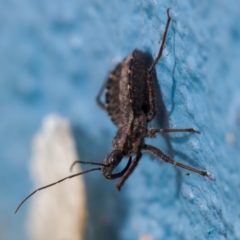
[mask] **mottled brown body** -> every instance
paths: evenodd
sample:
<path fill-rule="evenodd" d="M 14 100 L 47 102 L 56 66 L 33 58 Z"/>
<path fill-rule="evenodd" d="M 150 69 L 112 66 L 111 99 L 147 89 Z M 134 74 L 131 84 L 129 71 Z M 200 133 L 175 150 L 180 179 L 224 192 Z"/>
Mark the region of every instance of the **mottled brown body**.
<path fill-rule="evenodd" d="M 155 137 L 156 132 L 185 132 L 200 133 L 193 128 L 185 129 L 147 129 L 147 123 L 153 119 L 156 113 L 154 87 L 157 80 L 154 68 L 160 58 L 161 58 L 168 28 L 171 19 L 168 8 L 168 19 L 164 34 L 163 39 L 157 58 L 153 61 L 152 57 L 149 54 L 136 49 L 129 55 L 111 71 L 107 79 L 105 91 L 105 104 L 100 99 L 102 91 L 98 95 L 97 100 L 99 104 L 104 110 L 108 112 L 109 116 L 118 128 L 117 133 L 112 142 L 114 150 L 104 159 L 102 169 L 103 174 L 106 178 L 111 179 L 122 177 L 117 185 L 119 190 L 128 177 L 133 171 L 137 165 L 142 155 L 141 151 L 145 150 L 150 152 L 165 161 L 200 174 L 209 177 L 207 172 L 201 171 L 176 162 L 172 160 L 158 149 L 144 143 L 144 137 Z M 129 162 L 123 171 L 117 174 L 113 174 L 112 172 L 121 161 L 123 157 L 129 157 Z M 136 155 L 134 160 L 132 163 L 132 155 Z"/>

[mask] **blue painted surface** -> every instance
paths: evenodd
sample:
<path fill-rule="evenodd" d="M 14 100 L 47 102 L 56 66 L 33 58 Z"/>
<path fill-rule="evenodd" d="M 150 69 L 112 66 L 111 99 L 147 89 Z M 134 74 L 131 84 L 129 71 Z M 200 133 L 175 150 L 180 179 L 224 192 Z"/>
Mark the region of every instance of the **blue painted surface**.
<path fill-rule="evenodd" d="M 115 183 L 104 179 L 96 173 L 85 177 L 87 181 L 90 217 L 88 227 L 88 239 L 106 239 L 106 236 L 115 239 L 139 239 L 147 234 L 153 239 L 240 239 L 240 159 L 239 155 L 240 117 L 240 30 L 239 26 L 240 10 L 236 1 L 189 1 L 109 1 L 94 0 L 90 1 L 56 1 L 0 0 L 0 117 L 0 157 L 1 161 L 0 176 L 0 239 L 26 239 L 25 224 L 27 206 L 23 207 L 16 216 L 12 213 L 20 200 L 32 190 L 28 169 L 28 164 L 31 157 L 31 140 L 40 127 L 42 119 L 48 114 L 53 112 L 58 113 L 68 118 L 72 124 L 80 155 L 86 160 L 101 161 L 111 148 L 111 140 L 117 130 L 104 112 L 95 105 L 95 97 L 109 70 L 136 47 L 148 51 L 155 56 L 159 46 L 158 42 L 162 35 L 166 21 L 166 9 L 171 6 L 172 23 L 170 27 L 164 54 L 156 69 L 167 111 L 169 112 L 169 126 L 174 127 L 195 127 L 201 131 L 201 135 L 177 134 L 170 135 L 170 144 L 161 136 L 151 142 L 172 156 L 176 160 L 211 172 L 216 180 L 212 181 L 192 173 L 186 177 L 186 171 L 179 170 L 170 165 L 153 161 L 146 155 L 120 193 L 115 190 Z"/>

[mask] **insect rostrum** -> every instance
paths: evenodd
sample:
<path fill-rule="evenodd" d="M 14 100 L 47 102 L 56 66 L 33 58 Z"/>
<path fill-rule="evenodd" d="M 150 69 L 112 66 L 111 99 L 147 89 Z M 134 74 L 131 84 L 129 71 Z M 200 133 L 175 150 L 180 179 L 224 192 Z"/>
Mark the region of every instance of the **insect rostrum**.
<path fill-rule="evenodd" d="M 211 175 L 207 172 L 196 169 L 172 160 L 159 149 L 150 145 L 145 144 L 144 139 L 147 137 L 154 138 L 156 133 L 163 132 L 179 132 L 200 133 L 193 128 L 183 129 L 148 129 L 147 124 L 153 119 L 156 114 L 154 87 L 154 82 L 156 78 L 154 67 L 161 58 L 171 18 L 168 9 L 167 12 L 168 18 L 160 48 L 159 52 L 154 62 L 148 53 L 136 49 L 120 63 L 115 68 L 108 76 L 105 87 L 105 103 L 100 99 L 104 90 L 104 86 L 97 97 L 98 104 L 108 113 L 110 118 L 118 128 L 117 133 L 112 142 L 114 150 L 108 154 L 103 163 L 99 163 L 78 161 L 74 162 L 72 166 L 76 163 L 90 164 L 101 166 L 86 171 L 71 175 L 56 182 L 38 189 L 33 192 L 22 201 L 14 213 L 16 213 L 23 203 L 30 197 L 38 191 L 54 185 L 63 181 L 91 171 L 101 170 L 105 178 L 110 179 L 120 178 L 117 187 L 120 190 L 124 183 L 134 170 L 142 156 L 142 152 L 146 151 L 165 161 L 174 165 L 180 167 L 207 177 L 211 179 Z M 113 173 L 113 171 L 118 165 L 124 157 L 130 157 L 126 166 L 120 173 Z M 136 155 L 135 156 L 132 162 L 132 155 Z"/>

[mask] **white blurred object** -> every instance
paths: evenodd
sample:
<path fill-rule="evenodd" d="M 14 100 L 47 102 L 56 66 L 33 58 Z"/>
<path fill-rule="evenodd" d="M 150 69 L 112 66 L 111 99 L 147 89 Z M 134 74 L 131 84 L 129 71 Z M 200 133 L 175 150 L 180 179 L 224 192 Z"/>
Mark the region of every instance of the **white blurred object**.
<path fill-rule="evenodd" d="M 86 222 L 87 217 L 86 198 L 84 183 L 81 175 L 72 179 L 70 179 L 51 187 L 40 191 L 31 197 L 29 216 L 27 223 L 27 230 L 31 240 L 79 240 L 84 239 Z M 76 152 L 75 145 L 68 121 L 55 115 L 50 115 L 44 119 L 42 129 L 36 136 L 33 143 L 33 156 L 30 166 L 30 170 L 34 185 L 34 189 L 44 186 L 59 180 L 67 176 L 81 171 L 79 163 L 74 166 L 74 171 L 70 173 L 69 169 L 72 163 L 79 159 Z"/>

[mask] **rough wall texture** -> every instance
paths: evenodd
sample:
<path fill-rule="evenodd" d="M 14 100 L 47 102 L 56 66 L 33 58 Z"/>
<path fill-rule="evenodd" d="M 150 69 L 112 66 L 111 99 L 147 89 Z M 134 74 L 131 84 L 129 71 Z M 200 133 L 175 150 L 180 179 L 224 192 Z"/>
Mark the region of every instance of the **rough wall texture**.
<path fill-rule="evenodd" d="M 25 230 L 25 222 L 28 206 L 27 202 L 15 217 L 13 213 L 16 206 L 32 189 L 28 169 L 28 163 L 31 156 L 31 139 L 40 127 L 42 119 L 49 113 L 55 112 L 66 117 L 71 121 L 81 160 L 102 161 L 111 147 L 111 140 L 117 130 L 104 112 L 96 106 L 95 97 L 109 70 L 118 62 L 136 47 L 148 51 L 155 57 L 166 22 L 166 8 L 171 7 L 172 20 L 163 56 L 156 69 L 166 109 L 169 114 L 167 121 L 170 127 L 195 127 L 201 131 L 201 135 L 173 134 L 150 141 L 177 160 L 202 169 L 206 169 L 215 176 L 215 182 L 191 173 L 187 176 L 184 171 L 145 156 L 139 166 L 120 193 L 116 191 L 114 181 L 107 181 L 97 172 L 85 176 L 88 198 L 89 221 L 88 226 L 88 239 L 140 239 L 147 235 L 154 239 L 240 239 L 240 190 L 240 159 L 239 155 L 240 115 L 240 30 L 239 26 L 240 12 L 237 1 L 232 0 L 194 1 L 181 0 L 177 1 L 139 1 L 68 0 L 55 1 L 1 0 L 0 17 L 0 150 L 1 167 L 0 172 L 0 231 L 1 239 L 26 239 Z"/>

